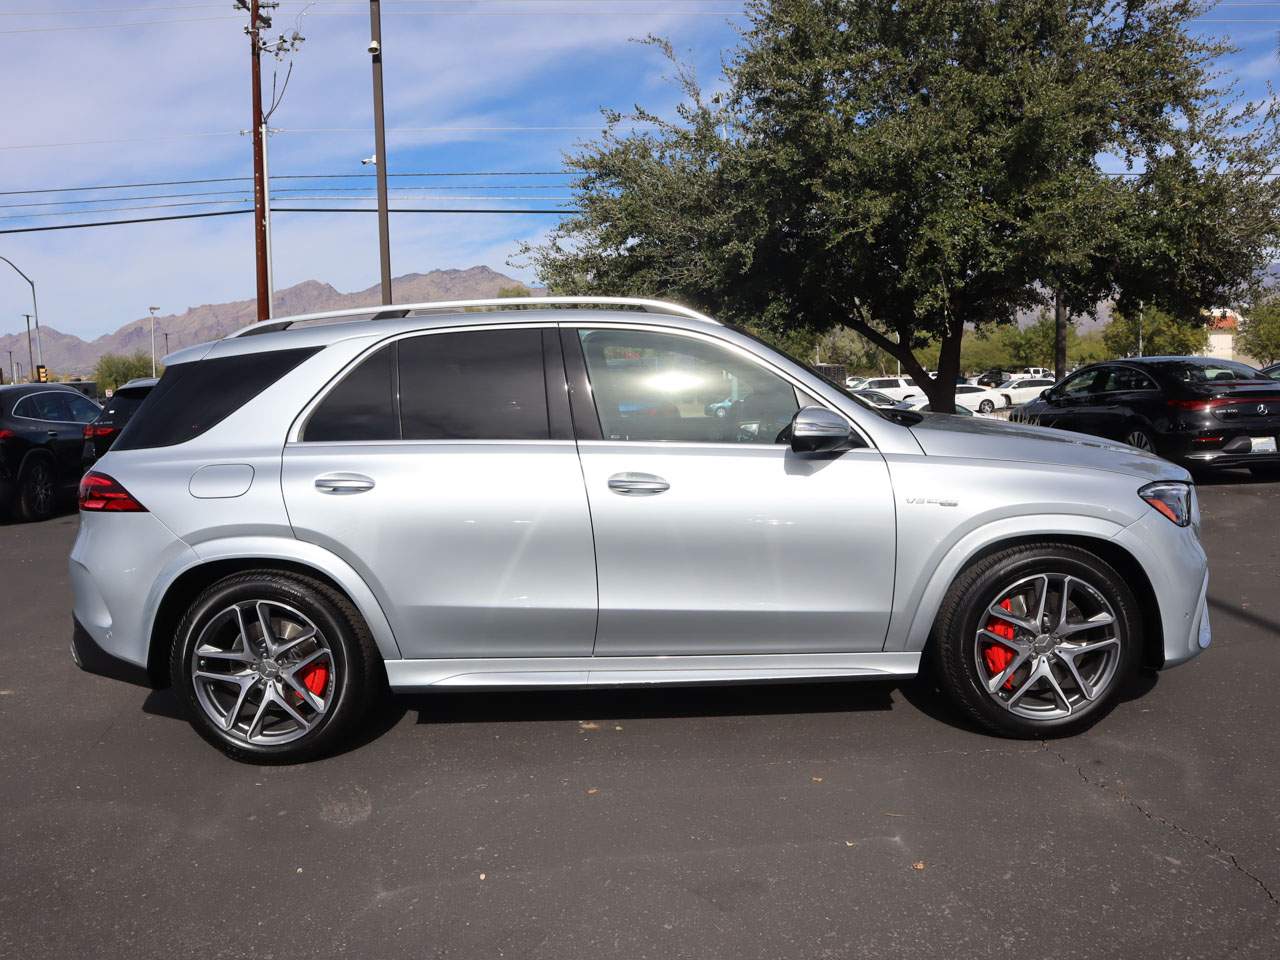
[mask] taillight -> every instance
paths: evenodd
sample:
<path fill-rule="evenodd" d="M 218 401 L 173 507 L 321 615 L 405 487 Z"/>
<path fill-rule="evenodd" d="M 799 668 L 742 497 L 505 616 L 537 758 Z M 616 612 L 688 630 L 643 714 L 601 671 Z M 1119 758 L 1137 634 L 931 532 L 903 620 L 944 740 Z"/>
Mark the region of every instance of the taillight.
<path fill-rule="evenodd" d="M 105 474 L 91 471 L 82 478 L 79 487 L 79 507 L 80 511 L 99 512 L 147 512 L 146 508 L 142 505 L 122 486 L 113 478 Z"/>
<path fill-rule="evenodd" d="M 117 428 L 111 425 L 91 423 L 92 424 L 86 424 L 83 430 L 83 439 L 89 439 L 110 436 L 117 432 Z"/>
<path fill-rule="evenodd" d="M 1215 398 L 1213 399 L 1197 399 L 1193 400 L 1179 399 L 1170 399 L 1166 401 L 1168 406 L 1175 409 L 1197 412 L 1206 412 L 1214 408 L 1238 402 L 1238 398 Z"/>
<path fill-rule="evenodd" d="M 0 429 L 0 440 L 9 439 L 15 437 L 16 435 L 13 430 L 5 429 Z"/>

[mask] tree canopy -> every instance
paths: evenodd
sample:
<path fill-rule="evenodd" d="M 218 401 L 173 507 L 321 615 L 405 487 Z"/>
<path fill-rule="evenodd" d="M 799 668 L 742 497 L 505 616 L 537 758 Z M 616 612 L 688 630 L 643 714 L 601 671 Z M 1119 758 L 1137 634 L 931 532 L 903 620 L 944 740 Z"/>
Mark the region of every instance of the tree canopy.
<path fill-rule="evenodd" d="M 1264 366 L 1280 361 L 1280 294 L 1274 291 L 1253 306 L 1243 323 L 1239 335 L 1239 345 L 1243 352 Z"/>
<path fill-rule="evenodd" d="M 1185 0 L 747 0 L 748 25 L 726 67 L 725 92 L 709 98 L 664 41 L 652 40 L 670 57 L 683 98 L 672 119 L 638 108 L 630 114 L 608 113 L 602 135 L 569 156 L 579 212 L 564 219 L 545 244 L 525 249 L 544 281 L 557 292 L 668 296 L 780 341 L 846 326 L 916 377 L 937 410 L 952 410 L 962 340 L 1061 296 L 1070 313 L 1089 313 L 1099 300 L 1113 296 L 1128 313 L 1144 303 L 1189 321 L 1207 307 L 1231 301 L 1250 285 L 1280 235 L 1280 185 L 1268 178 L 1280 145 L 1277 104 L 1241 102 L 1212 66 L 1228 45 L 1190 32 L 1204 5 Z M 928 378 L 920 356 L 935 347 L 938 378 Z"/>
<path fill-rule="evenodd" d="M 104 354 L 98 360 L 93 374 L 99 391 L 114 390 L 124 383 L 132 379 L 151 376 L 151 356 L 145 352 L 139 351 L 132 354 Z"/>

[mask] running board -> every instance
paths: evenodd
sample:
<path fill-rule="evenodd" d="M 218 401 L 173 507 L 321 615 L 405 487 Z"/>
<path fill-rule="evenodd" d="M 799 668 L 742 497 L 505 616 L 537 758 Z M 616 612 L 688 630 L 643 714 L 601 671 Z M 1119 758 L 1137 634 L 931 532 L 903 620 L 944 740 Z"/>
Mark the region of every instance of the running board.
<path fill-rule="evenodd" d="M 750 655 L 442 659 L 388 660 L 385 664 L 390 687 L 398 691 L 438 687 L 533 687 L 556 686 L 581 687 L 750 682 L 853 678 L 884 679 L 913 677 L 919 671 L 920 652 L 876 652 L 863 653 Z"/>

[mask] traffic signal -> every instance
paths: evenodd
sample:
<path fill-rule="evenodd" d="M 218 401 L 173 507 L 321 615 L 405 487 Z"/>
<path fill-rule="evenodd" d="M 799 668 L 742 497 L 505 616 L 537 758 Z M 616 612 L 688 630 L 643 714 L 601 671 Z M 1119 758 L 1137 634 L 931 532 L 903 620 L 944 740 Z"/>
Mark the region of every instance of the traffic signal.
<path fill-rule="evenodd" d="M 37 366 L 37 382 L 44 383 L 49 382 L 48 371 L 46 365 L 41 364 Z"/>

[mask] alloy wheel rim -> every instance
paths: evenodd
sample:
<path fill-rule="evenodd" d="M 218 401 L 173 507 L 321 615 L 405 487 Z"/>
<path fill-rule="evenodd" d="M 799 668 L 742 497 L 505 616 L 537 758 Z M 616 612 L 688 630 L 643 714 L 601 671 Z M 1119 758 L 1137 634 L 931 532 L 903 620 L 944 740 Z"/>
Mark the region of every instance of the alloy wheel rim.
<path fill-rule="evenodd" d="M 1152 445 L 1150 440 L 1144 432 L 1140 431 L 1134 431 L 1127 437 L 1127 443 L 1132 446 L 1142 450 L 1148 451 L 1152 450 Z"/>
<path fill-rule="evenodd" d="M 42 464 L 36 464 L 33 468 L 32 478 L 34 507 L 37 513 L 44 514 L 52 509 L 53 485 L 48 469 Z"/>
<path fill-rule="evenodd" d="M 1074 574 L 1054 572 L 1026 576 L 1004 587 L 985 608 L 976 632 L 973 649 L 979 680 L 986 693 L 1002 708 L 1021 718 L 1038 721 L 1064 719 L 1088 709 L 1108 690 L 1115 679 L 1120 660 L 1122 637 L 1118 618 L 1110 602 L 1096 587 Z"/>
<path fill-rule="evenodd" d="M 196 641 L 190 674 L 200 708 L 223 735 L 239 742 L 259 746 L 282 745 L 299 739 L 314 729 L 331 708 L 337 686 L 337 668 L 330 643 L 312 621 L 294 607 L 275 601 L 258 599 L 233 603 L 211 618 Z"/>

